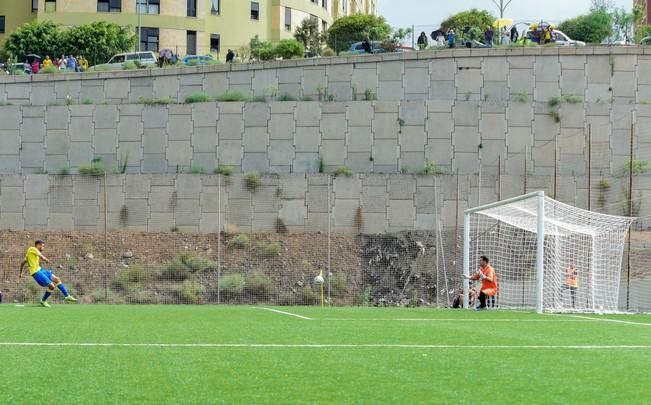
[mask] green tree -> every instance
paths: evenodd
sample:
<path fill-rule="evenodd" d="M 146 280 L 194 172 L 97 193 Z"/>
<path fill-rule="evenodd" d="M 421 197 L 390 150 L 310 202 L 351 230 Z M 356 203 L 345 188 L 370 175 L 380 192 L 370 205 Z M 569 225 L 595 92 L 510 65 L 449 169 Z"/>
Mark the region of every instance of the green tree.
<path fill-rule="evenodd" d="M 76 26 L 64 31 L 60 34 L 63 51 L 67 54 L 80 55 L 84 55 L 92 65 L 105 63 L 115 54 L 129 51 L 135 45 L 136 37 L 129 28 L 123 28 L 116 24 L 110 23 L 103 21 L 98 21 L 93 23 Z"/>
<path fill-rule="evenodd" d="M 391 28 L 384 18 L 371 15 L 361 14 L 356 14 L 349 16 L 343 17 L 335 21 L 329 29 L 327 41 L 329 46 L 337 52 L 347 51 L 353 43 L 360 42 L 366 39 L 375 40 L 384 40 L 388 38 L 391 32 Z"/>
<path fill-rule="evenodd" d="M 471 10 L 461 12 L 449 17 L 441 23 L 441 28 L 445 33 L 450 29 L 454 29 L 458 35 L 462 38 L 479 40 L 483 40 L 483 33 L 488 26 L 492 26 L 496 18 L 488 11 L 486 10 L 471 9 Z"/>
<path fill-rule="evenodd" d="M 305 49 L 302 43 L 294 39 L 286 39 L 280 41 L 275 47 L 275 55 L 282 57 L 283 59 L 302 58 L 305 54 Z"/>
<path fill-rule="evenodd" d="M 273 45 L 269 42 L 260 40 L 258 34 L 255 37 L 251 39 L 249 44 L 251 55 L 251 57 L 257 60 L 272 60 L 275 56 L 275 50 Z"/>
<path fill-rule="evenodd" d="M 640 42 L 643 38 L 651 36 L 651 25 L 638 25 L 635 30 L 635 42 L 639 44 Z"/>
<path fill-rule="evenodd" d="M 57 26 L 53 23 L 49 21 L 39 22 L 33 21 L 24 24 L 8 36 L 4 45 L 5 52 L 11 57 L 19 61 L 23 61 L 28 54 L 37 54 L 43 57 L 50 55 L 53 57 L 61 53 L 60 38 L 60 32 Z"/>
<path fill-rule="evenodd" d="M 306 50 L 306 56 L 311 57 L 320 56 L 326 39 L 326 37 L 324 33 L 320 31 L 319 27 L 318 20 L 311 18 L 307 18 L 302 21 L 300 26 L 296 30 L 293 37 L 302 44 Z"/>
<path fill-rule="evenodd" d="M 562 22 L 558 27 L 558 29 L 568 35 L 570 38 L 588 43 L 600 43 L 611 36 L 613 32 L 613 21 L 611 15 L 603 8 L 592 10 L 589 14 L 579 16 Z"/>

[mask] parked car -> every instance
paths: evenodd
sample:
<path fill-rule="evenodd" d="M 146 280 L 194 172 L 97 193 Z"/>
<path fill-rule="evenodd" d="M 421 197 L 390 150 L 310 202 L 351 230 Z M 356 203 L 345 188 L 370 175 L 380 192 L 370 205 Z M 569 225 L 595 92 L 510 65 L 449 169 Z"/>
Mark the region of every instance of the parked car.
<path fill-rule="evenodd" d="M 349 53 L 354 54 L 363 54 L 367 52 L 364 49 L 364 42 L 357 42 L 353 43 L 349 49 Z M 371 53 L 384 53 L 388 52 L 382 47 L 382 41 L 371 41 Z"/>
<path fill-rule="evenodd" d="M 554 30 L 552 37 L 552 44 L 559 46 L 573 46 L 582 47 L 586 46 L 586 43 L 582 41 L 573 40 L 564 33 L 558 30 Z M 525 34 L 525 38 L 530 41 L 533 41 L 534 36 L 532 30 L 527 30 Z"/>
<path fill-rule="evenodd" d="M 216 63 L 215 59 L 210 55 L 187 55 L 182 59 L 182 63 L 187 66 L 191 66 L 208 64 L 212 64 Z"/>
<path fill-rule="evenodd" d="M 3 72 L 1 73 L 10 74 L 16 71 L 21 71 L 26 74 L 31 74 L 32 70 L 30 65 L 26 63 L 13 63 L 9 65 L 7 64 L 3 64 L 2 67 Z"/>
<path fill-rule="evenodd" d="M 137 61 L 141 64 L 147 66 L 156 66 L 158 62 L 157 58 L 154 52 L 150 51 L 141 51 L 143 52 L 122 53 L 114 56 L 104 65 L 108 66 L 112 69 L 121 69 L 123 64 L 124 63 L 130 61 Z"/>

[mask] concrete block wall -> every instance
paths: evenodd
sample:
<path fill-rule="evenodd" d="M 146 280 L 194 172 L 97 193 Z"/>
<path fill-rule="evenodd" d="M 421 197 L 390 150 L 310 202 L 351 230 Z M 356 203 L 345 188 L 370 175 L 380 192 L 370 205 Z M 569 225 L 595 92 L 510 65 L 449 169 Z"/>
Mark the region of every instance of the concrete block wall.
<path fill-rule="evenodd" d="M 0 100 L 17 104 L 43 105 L 90 100 L 95 103 L 121 104 L 137 102 L 140 97 L 150 98 L 169 97 L 178 102 L 194 92 L 203 92 L 216 97 L 230 90 L 236 90 L 252 96 L 288 95 L 298 99 L 307 97 L 327 99 L 331 96 L 338 101 L 350 101 L 364 98 L 367 92 L 384 101 L 407 100 L 445 100 L 504 101 L 523 93 L 538 102 L 547 102 L 550 97 L 573 93 L 591 102 L 612 100 L 617 103 L 651 101 L 651 82 L 648 72 L 651 67 L 651 49 L 634 47 L 534 48 L 437 50 L 396 54 L 340 57 L 241 64 L 133 71 L 0 77 Z"/>
<path fill-rule="evenodd" d="M 497 200 L 497 176 L 460 175 L 459 201 L 457 202 L 456 175 L 423 176 L 398 174 L 358 174 L 351 177 L 336 177 L 320 174 L 296 174 L 266 175 L 261 178 L 262 185 L 253 192 L 246 188 L 242 176 L 144 174 L 110 175 L 106 177 L 42 175 L 0 175 L 0 229 L 27 230 L 75 230 L 103 232 L 105 212 L 110 232 L 122 230 L 160 232 L 179 231 L 211 233 L 219 229 L 232 232 L 274 232 L 278 219 L 282 221 L 290 232 L 327 232 L 329 223 L 334 232 L 384 233 L 405 230 L 433 230 L 438 219 L 444 228 L 455 228 L 457 215 L 461 224 L 463 209 Z M 573 176 L 560 176 L 558 180 L 556 199 L 581 207 L 586 207 L 587 189 Z M 597 205 L 599 191 L 593 191 L 593 209 L 621 215 L 621 187 L 626 180 L 619 178 L 608 178 L 612 188 L 606 193 L 604 207 Z M 506 198 L 523 193 L 524 177 L 509 176 L 502 179 L 501 197 Z M 641 216 L 651 216 L 651 206 L 643 202 L 651 199 L 651 177 L 643 177 L 636 180 L 642 197 Z M 553 196 L 553 178 L 549 176 L 532 176 L 527 179 L 528 191 L 543 190 Z M 642 223 L 641 227 L 649 227 L 651 223 Z"/>
<path fill-rule="evenodd" d="M 592 102 L 568 98 L 557 107 L 529 100 L 493 101 L 444 101 L 440 100 L 323 102 L 219 103 L 176 104 L 153 106 L 139 104 L 48 106 L 0 106 L 0 173 L 11 174 L 46 172 L 55 174 L 68 165 L 74 172 L 95 158 L 101 158 L 110 171 L 126 169 L 126 173 L 182 173 L 198 167 L 210 174 L 218 164 L 232 166 L 235 172 L 288 173 L 317 173 L 322 158 L 327 173 L 345 165 L 357 173 L 418 173 L 428 161 L 434 162 L 447 172 L 478 173 L 481 168 L 496 168 L 500 163 L 504 175 L 522 175 L 525 169 L 539 175 L 553 175 L 555 158 L 562 174 L 584 176 L 587 169 L 588 127 L 592 131 L 593 169 L 604 175 L 619 175 L 629 158 L 631 125 L 635 122 L 634 145 L 640 159 L 651 150 L 651 107 L 647 104 Z"/>

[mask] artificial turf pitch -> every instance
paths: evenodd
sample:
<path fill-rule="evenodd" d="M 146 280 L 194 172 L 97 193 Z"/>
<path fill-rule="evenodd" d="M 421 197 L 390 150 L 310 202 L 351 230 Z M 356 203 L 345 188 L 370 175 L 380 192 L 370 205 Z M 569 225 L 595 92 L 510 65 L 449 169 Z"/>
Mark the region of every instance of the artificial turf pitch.
<path fill-rule="evenodd" d="M 415 309 L 277 307 L 274 312 L 260 307 L 196 306 L 113 306 L 60 304 L 48 309 L 35 306 L 0 305 L 0 403 L 14 404 L 57 403 L 67 404 L 124 403 L 451 403 L 641 403 L 651 401 L 651 315 L 598 316 L 540 315 L 522 312 Z"/>

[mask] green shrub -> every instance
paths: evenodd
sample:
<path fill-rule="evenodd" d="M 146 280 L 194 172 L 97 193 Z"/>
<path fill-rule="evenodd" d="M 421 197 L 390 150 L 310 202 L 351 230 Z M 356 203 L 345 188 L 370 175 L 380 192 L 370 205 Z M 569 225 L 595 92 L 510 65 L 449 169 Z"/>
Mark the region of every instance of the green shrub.
<path fill-rule="evenodd" d="M 165 105 L 174 103 L 174 101 L 169 97 L 154 98 L 150 97 L 139 97 L 138 102 L 138 103 L 146 105 Z"/>
<path fill-rule="evenodd" d="M 296 101 L 296 98 L 286 93 L 284 93 L 278 97 L 278 101 L 286 101 L 284 102 L 291 101 Z"/>
<path fill-rule="evenodd" d="M 93 303 L 112 303 L 110 304 L 122 303 L 123 300 L 110 289 L 106 292 L 104 288 L 98 288 L 93 290 L 89 294 L 91 298 Z"/>
<path fill-rule="evenodd" d="M 528 90 L 527 92 L 525 89 L 514 94 L 513 97 L 515 101 L 520 103 L 524 103 L 528 102 L 529 98 Z"/>
<path fill-rule="evenodd" d="M 364 99 L 367 101 L 373 101 L 376 99 L 376 95 L 374 91 L 372 89 L 368 88 L 367 88 L 364 93 Z"/>
<path fill-rule="evenodd" d="M 220 281 L 219 290 L 221 294 L 226 301 L 231 301 L 240 297 L 244 291 L 245 281 L 243 276 L 239 273 L 235 273 L 222 276 Z"/>
<path fill-rule="evenodd" d="M 184 264 L 180 257 L 176 257 L 170 262 L 165 265 L 162 269 L 159 277 L 161 280 L 174 281 L 183 281 L 189 278 L 191 272 L 189 268 Z"/>
<path fill-rule="evenodd" d="M 348 283 L 346 274 L 342 272 L 336 272 L 330 279 L 331 296 L 341 298 L 346 296 L 348 292 Z"/>
<path fill-rule="evenodd" d="M 331 48 L 327 47 L 322 51 L 322 56 L 325 57 L 332 57 L 336 56 L 336 52 Z"/>
<path fill-rule="evenodd" d="M 90 105 L 95 103 L 93 99 L 88 98 L 84 98 L 81 100 L 81 104 L 88 105 Z"/>
<path fill-rule="evenodd" d="M 345 166 L 341 166 L 337 168 L 336 168 L 333 174 L 334 174 L 335 177 L 342 176 L 342 175 L 346 177 L 352 177 L 353 173 L 351 169 Z"/>
<path fill-rule="evenodd" d="M 101 65 L 96 65 L 91 67 L 86 71 L 88 72 L 105 72 L 110 71 L 112 70 L 110 66 L 106 64 L 99 64 Z"/>
<path fill-rule="evenodd" d="M 80 174 L 90 176 L 99 176 L 104 175 L 105 171 L 105 167 L 101 158 L 94 158 L 89 165 L 80 166 L 78 169 Z"/>
<path fill-rule="evenodd" d="M 436 163 L 431 161 L 427 161 L 420 172 L 420 174 L 425 175 L 429 175 L 433 174 L 437 175 L 443 173 L 443 171 Z"/>
<path fill-rule="evenodd" d="M 208 94 L 201 92 L 197 92 L 199 93 L 194 93 L 186 97 L 185 100 L 186 103 L 194 103 L 209 102 L 211 101 L 211 97 L 207 95 Z"/>
<path fill-rule="evenodd" d="M 300 58 L 304 57 L 305 53 L 305 48 L 302 43 L 294 39 L 284 39 L 277 44 L 275 48 L 275 55 L 276 55 L 285 59 Z"/>
<path fill-rule="evenodd" d="M 197 304 L 202 303 L 206 290 L 202 284 L 195 280 L 188 280 L 190 279 L 184 281 L 178 289 L 177 294 L 180 301 L 185 304 Z"/>
<path fill-rule="evenodd" d="M 44 68 L 39 71 L 39 74 L 54 74 L 59 73 L 59 69 L 55 66 L 49 66 L 45 68 Z"/>
<path fill-rule="evenodd" d="M 219 174 L 227 177 L 232 175 L 233 171 L 233 170 L 232 166 L 225 166 L 219 165 L 218 167 L 214 169 L 213 173 L 215 174 Z"/>
<path fill-rule="evenodd" d="M 261 248 L 261 253 L 263 257 L 265 257 L 269 258 L 279 256 L 281 252 L 282 248 L 281 243 L 277 241 L 273 241 L 263 245 Z"/>
<path fill-rule="evenodd" d="M 635 174 L 642 174 L 648 171 L 649 162 L 645 160 L 629 160 L 623 166 L 625 173 L 628 173 L 631 169 L 632 167 L 632 173 Z"/>
<path fill-rule="evenodd" d="M 139 68 L 138 64 L 134 61 L 127 61 L 122 64 L 122 69 L 125 70 L 134 70 Z"/>
<path fill-rule="evenodd" d="M 317 305 L 319 302 L 319 294 L 314 291 L 311 287 L 306 285 L 300 292 L 300 301 L 295 304 L 302 305 Z"/>
<path fill-rule="evenodd" d="M 571 104 L 575 104 L 580 103 L 582 102 L 582 98 L 573 94 L 567 94 L 563 96 L 563 100 L 568 103 Z"/>
<path fill-rule="evenodd" d="M 250 240 L 248 236 L 244 234 L 240 234 L 231 239 L 231 244 L 235 247 L 241 249 L 248 249 L 250 246 Z"/>
<path fill-rule="evenodd" d="M 253 299 L 262 301 L 269 300 L 273 287 L 271 278 L 267 275 L 259 271 L 255 271 L 246 275 L 244 287 L 244 291 L 247 296 Z"/>
<path fill-rule="evenodd" d="M 190 167 L 189 172 L 191 174 L 204 174 L 205 172 L 205 170 L 200 165 L 196 164 L 192 164 Z"/>
<path fill-rule="evenodd" d="M 262 185 L 262 182 L 258 173 L 256 172 L 249 172 L 244 175 L 244 182 L 246 187 L 249 191 L 254 192 Z"/>
<path fill-rule="evenodd" d="M 224 102 L 244 102 L 249 101 L 252 99 L 250 97 L 241 92 L 237 91 L 227 91 L 227 92 L 217 97 L 217 101 Z"/>
<path fill-rule="evenodd" d="M 554 108 L 558 107 L 561 105 L 561 101 L 562 101 L 560 97 L 554 96 L 549 99 L 548 102 L 549 107 Z"/>
<path fill-rule="evenodd" d="M 141 289 L 137 289 L 130 292 L 126 297 L 126 302 L 134 304 L 152 304 L 159 303 L 159 299 L 154 291 Z"/>
<path fill-rule="evenodd" d="M 59 173 L 61 175 L 69 175 L 71 170 L 71 169 L 69 164 L 65 164 L 60 168 Z"/>
<path fill-rule="evenodd" d="M 304 96 L 299 100 L 306 102 L 310 102 L 314 101 L 314 98 L 310 96 Z"/>

